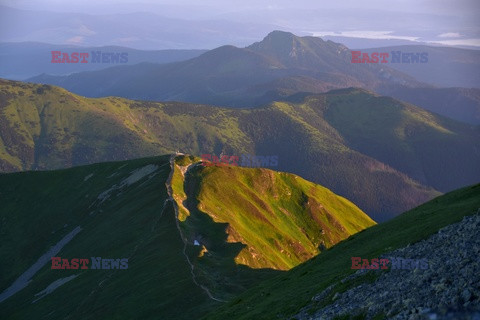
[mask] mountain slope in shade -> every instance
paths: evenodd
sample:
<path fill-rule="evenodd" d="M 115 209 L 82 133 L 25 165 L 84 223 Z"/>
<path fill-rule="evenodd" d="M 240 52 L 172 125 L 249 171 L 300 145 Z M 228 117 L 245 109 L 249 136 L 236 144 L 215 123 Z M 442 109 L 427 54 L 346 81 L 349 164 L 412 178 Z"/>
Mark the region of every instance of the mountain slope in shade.
<path fill-rule="evenodd" d="M 0 303 L 2 318 L 38 318 L 63 319 L 71 315 L 88 319 L 115 317 L 138 318 L 173 318 L 205 313 L 214 303 L 193 280 L 190 268 L 182 254 L 184 245 L 176 227 L 173 205 L 164 201 L 168 198 L 165 183 L 170 172 L 169 157 L 136 160 L 120 163 L 108 163 L 50 172 L 26 172 L 0 175 L 1 194 L 0 271 L 0 294 L 64 236 L 78 227 L 82 230 L 55 255 L 67 259 L 99 257 L 110 259 L 128 258 L 128 270 L 93 270 L 89 262 L 87 270 L 52 270 L 49 256 L 26 287 Z M 57 281 L 72 276 L 77 276 L 46 295 L 38 294 Z M 179 309 L 183 310 L 183 314 L 177 314 Z"/>
<path fill-rule="evenodd" d="M 389 165 L 419 182 L 428 185 L 433 185 L 437 190 L 448 191 L 453 182 L 458 187 L 479 181 L 480 169 L 475 163 L 480 156 L 477 137 L 480 133 L 480 127 L 467 125 L 430 113 L 412 105 L 403 103 L 390 97 L 374 97 L 361 91 L 353 92 L 347 99 L 340 90 L 326 95 L 326 103 L 327 107 L 323 115 L 326 121 L 340 133 L 349 147 Z M 474 179 L 465 174 L 465 168 L 471 168 L 470 174 L 475 175 Z"/>
<path fill-rule="evenodd" d="M 480 124 L 480 88 L 413 88 L 399 87 L 388 91 L 388 95 L 397 99 L 420 106 L 425 109 L 463 122 L 476 125 Z"/>
<path fill-rule="evenodd" d="M 0 224 L 0 307 L 4 318 L 40 318 L 61 319 L 73 315 L 77 318 L 182 319 L 199 318 L 214 307 L 251 287 L 260 280 L 268 279 L 281 272 L 260 267 L 268 265 L 287 270 L 312 257 L 320 251 L 315 245 L 323 239 L 327 247 L 375 223 L 350 202 L 317 185 L 290 174 L 261 169 L 273 177 L 268 186 L 274 193 L 281 190 L 292 194 L 279 197 L 268 192 L 257 198 L 257 187 L 265 182 L 256 175 L 258 169 L 197 167 L 191 172 L 200 179 L 189 184 L 189 177 L 183 182 L 181 170 L 195 158 L 163 156 L 153 158 L 98 164 L 55 171 L 0 174 L 1 203 Z M 91 260 L 87 269 L 52 270 L 50 256 L 72 259 L 98 257 L 109 259 L 128 259 L 127 269 L 93 269 Z M 269 209 L 237 206 L 233 215 L 223 216 L 223 208 L 210 207 L 227 199 L 234 201 L 250 201 L 253 207 L 267 204 L 277 207 L 267 219 L 275 225 L 268 225 L 261 218 Z M 181 217 L 176 208 L 181 207 L 178 187 L 184 182 L 189 203 L 197 193 L 201 206 L 208 208 L 207 213 L 193 210 L 188 217 Z M 244 195 L 235 200 L 229 192 L 212 192 L 212 186 L 221 187 L 227 170 L 233 185 L 239 184 Z M 5 291 L 46 252 L 43 262 L 25 280 L 25 287 Z M 241 248 L 254 249 L 247 262 Z M 48 255 L 51 246 L 57 246 L 58 250 Z M 256 183 L 248 186 L 242 184 L 251 179 Z M 250 233 L 264 228 L 253 237 Z M 68 239 L 57 245 L 68 234 Z M 276 246 L 268 245 L 274 241 Z"/>
<path fill-rule="evenodd" d="M 386 52 L 392 55 L 392 51 L 400 51 L 404 53 L 420 53 L 425 52 L 429 55 L 427 63 L 390 63 L 388 66 L 411 76 L 420 81 L 442 87 L 451 87 L 480 88 L 480 50 L 466 49 L 450 47 L 429 46 L 425 45 L 404 45 L 398 46 L 381 47 L 364 49 L 357 49 L 363 52 Z"/>
<path fill-rule="evenodd" d="M 364 290 L 379 277 L 370 272 L 362 274 L 352 279 L 353 273 L 359 270 L 352 270 L 352 257 L 361 257 L 367 259 L 377 258 L 401 248 L 408 247 L 435 234 L 442 228 L 460 222 L 464 217 L 478 213 L 480 206 L 480 183 L 448 193 L 400 215 L 390 221 L 376 225 L 351 237 L 312 259 L 274 278 L 263 282 L 229 302 L 202 319 L 216 320 L 229 319 L 308 319 L 321 317 L 315 312 L 326 306 L 334 306 L 338 295 L 356 287 L 366 295 L 370 293 Z M 397 311 L 407 312 L 421 312 L 413 308 L 427 305 L 428 301 L 423 301 L 419 306 L 416 301 L 400 298 L 401 294 L 411 295 L 409 291 L 399 292 L 389 287 L 378 288 L 374 294 L 381 294 L 383 302 L 389 299 L 389 307 L 370 319 L 393 318 L 396 304 Z M 439 283 L 444 278 L 454 283 L 458 274 L 468 277 L 463 263 L 436 275 L 436 270 L 429 271 L 433 279 L 425 279 L 421 289 L 431 288 L 434 298 L 436 288 L 443 286 Z M 441 310 L 444 314 L 457 308 L 478 310 L 478 304 L 461 306 L 456 303 L 443 303 L 445 310 Z M 448 243 L 446 239 L 441 245 L 431 246 L 431 252 L 440 251 Z M 422 272 L 427 270 L 388 270 L 389 273 L 399 272 L 412 273 Z M 440 264 L 445 265 L 443 261 L 428 260 L 430 265 Z M 447 239 L 451 242 L 462 238 L 462 234 Z M 452 292 L 451 299 L 460 298 L 458 293 Z M 476 259 L 469 259 L 467 263 L 475 266 Z M 473 251 L 469 244 L 459 244 L 459 247 L 468 246 L 469 251 Z M 471 287 L 475 286 L 475 275 L 472 275 Z M 345 310 L 337 305 L 338 314 Z M 411 316 L 419 318 L 422 315 L 410 313 Z M 460 251 L 455 254 L 461 256 L 466 252 Z M 401 275 L 396 274 L 399 281 L 403 281 Z M 473 296 L 471 301 L 478 300 L 478 296 Z M 404 308 L 410 301 L 411 308 Z M 360 304 L 362 308 L 368 308 L 368 305 Z M 346 319 L 352 319 L 356 315 L 352 315 Z M 403 300 L 397 305 L 397 299 Z M 391 281 L 389 285 L 396 286 Z M 423 312 L 429 312 L 422 307 Z M 356 310 L 352 313 L 366 310 Z M 400 304 L 402 310 L 397 309 Z M 466 315 L 472 316 L 473 312 Z M 400 257 L 398 252 L 395 256 Z M 411 278 L 412 274 L 406 276 Z"/>
<path fill-rule="evenodd" d="M 302 97 L 293 102 L 276 102 L 265 108 L 237 110 L 183 103 L 163 103 L 141 102 L 115 98 L 90 99 L 78 96 L 59 88 L 3 80 L 0 95 L 0 155 L 2 171 L 52 169 L 96 162 L 125 159 L 171 152 L 178 150 L 198 155 L 208 153 L 233 155 L 250 154 L 278 156 L 278 170 L 295 173 L 350 199 L 377 221 L 383 220 L 426 201 L 439 194 L 435 189 L 443 192 L 479 181 L 479 128 L 452 121 L 390 98 L 377 96 L 364 90 L 350 89 L 335 91 L 326 94 Z"/>

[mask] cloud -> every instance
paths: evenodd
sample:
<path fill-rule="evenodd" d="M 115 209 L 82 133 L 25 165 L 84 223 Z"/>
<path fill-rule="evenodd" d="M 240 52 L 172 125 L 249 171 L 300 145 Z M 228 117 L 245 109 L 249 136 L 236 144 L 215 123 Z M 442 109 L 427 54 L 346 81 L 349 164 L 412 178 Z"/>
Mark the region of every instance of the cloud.
<path fill-rule="evenodd" d="M 402 40 L 417 41 L 421 38 L 413 36 L 403 36 L 393 35 L 393 31 L 381 31 L 365 30 L 363 31 L 343 31 L 339 32 L 325 31 L 312 32 L 312 35 L 317 37 L 328 36 L 335 36 L 356 38 L 377 39 L 381 39 L 386 40 L 395 39 Z"/>
<path fill-rule="evenodd" d="M 78 32 L 80 34 L 85 36 L 94 35 L 96 34 L 96 32 L 90 29 L 86 26 L 85 25 L 81 25 L 76 32 Z"/>
<path fill-rule="evenodd" d="M 70 38 L 66 40 L 67 43 L 74 44 L 80 44 L 84 42 L 84 37 L 82 36 L 76 36 L 71 38 Z"/>
<path fill-rule="evenodd" d="M 449 32 L 447 33 L 443 33 L 438 35 L 437 37 L 442 38 L 458 38 L 462 36 L 461 34 L 454 32 Z"/>
<path fill-rule="evenodd" d="M 480 39 L 476 38 L 472 38 L 470 39 L 460 39 L 450 40 L 430 41 L 427 42 L 434 44 L 439 44 L 453 46 L 475 46 L 480 47 Z"/>

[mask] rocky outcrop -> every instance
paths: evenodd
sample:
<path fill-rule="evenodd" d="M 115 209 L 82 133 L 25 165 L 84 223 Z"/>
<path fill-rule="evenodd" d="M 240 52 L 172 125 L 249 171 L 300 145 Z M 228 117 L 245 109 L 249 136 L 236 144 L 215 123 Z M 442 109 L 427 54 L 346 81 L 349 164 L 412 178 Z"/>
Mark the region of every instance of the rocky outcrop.
<path fill-rule="evenodd" d="M 428 269 L 419 269 L 360 270 L 341 281 L 343 283 L 362 277 L 379 276 L 373 283 L 366 282 L 346 291 L 335 293 L 332 300 L 332 295 L 338 285 L 333 285 L 312 298 L 312 304 L 306 307 L 292 319 L 304 320 L 331 319 L 338 316 L 347 315 L 353 316 L 363 314 L 366 319 L 378 319 L 382 316 L 387 319 L 480 319 L 480 208 L 475 215 L 465 217 L 461 222 L 446 227 L 427 239 L 384 255 L 380 258 L 399 257 L 407 259 L 428 259 Z M 325 306 L 312 314 L 311 309 L 314 304 Z M 328 296 L 332 302 L 326 306 Z"/>

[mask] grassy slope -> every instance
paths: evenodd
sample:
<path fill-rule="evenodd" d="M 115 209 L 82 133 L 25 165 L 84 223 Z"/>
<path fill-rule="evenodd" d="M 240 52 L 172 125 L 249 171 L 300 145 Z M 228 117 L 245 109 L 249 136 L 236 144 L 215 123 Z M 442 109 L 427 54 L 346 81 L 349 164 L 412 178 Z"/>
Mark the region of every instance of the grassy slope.
<path fill-rule="evenodd" d="M 448 193 L 403 214 L 387 222 L 380 224 L 354 235 L 325 252 L 291 270 L 284 274 L 262 283 L 241 295 L 203 319 L 284 319 L 294 314 L 311 301 L 312 297 L 330 285 L 338 281 L 351 273 L 351 256 L 358 256 L 372 258 L 426 238 L 443 227 L 460 221 L 464 216 L 475 213 L 480 207 L 480 184 L 472 186 Z"/>
<path fill-rule="evenodd" d="M 296 174 L 327 187 L 336 193 L 350 199 L 377 221 L 382 221 L 428 200 L 440 194 L 431 188 L 425 187 L 389 165 L 362 153 L 349 143 L 336 128 L 331 125 L 324 117 L 325 109 L 329 108 L 326 95 L 307 98 L 303 104 L 292 104 L 278 101 L 266 110 L 257 110 L 253 121 L 241 128 L 253 136 L 259 149 L 267 150 L 266 154 L 277 152 L 282 155 L 279 170 L 289 171 L 293 167 Z M 345 95 L 346 103 L 356 99 L 354 92 Z M 277 127 L 285 128 L 282 132 L 277 132 Z M 421 170 L 421 165 L 417 164 L 417 168 Z M 366 143 L 371 143 L 366 136 Z M 269 117 L 264 117 L 268 111 Z M 389 152 L 386 148 L 381 151 Z"/>
<path fill-rule="evenodd" d="M 317 245 L 323 240 L 327 247 L 375 223 L 349 201 L 335 195 L 326 189 L 292 175 L 261 170 L 277 178 L 265 185 L 257 174 L 260 169 L 230 168 L 210 168 L 193 173 L 185 185 L 180 168 L 199 158 L 178 159 L 172 183 L 177 203 L 199 199 L 207 209 L 208 215 L 195 210 L 185 211 L 180 216 L 182 233 L 187 236 L 188 244 L 184 244 L 177 228 L 173 205 L 167 199 L 165 183 L 170 172 L 169 156 L 128 161 L 98 164 L 62 170 L 0 174 L 0 258 L 0 291 L 6 289 L 46 251 L 77 226 L 81 226 L 82 231 L 56 255 L 65 258 L 129 258 L 129 268 L 125 270 L 52 270 L 50 262 L 38 272 L 27 287 L 1 303 L 1 316 L 7 318 L 83 318 L 92 319 L 107 316 L 111 318 L 162 318 L 188 319 L 200 317 L 217 305 L 197 284 L 204 285 L 215 298 L 230 299 L 261 281 L 282 273 L 268 268 L 289 269 L 318 253 Z M 235 215 L 224 216 L 225 207 L 216 205 L 230 199 L 231 194 L 218 192 L 217 188 L 227 191 L 225 183 L 242 186 L 235 210 Z M 35 295 L 56 280 L 75 274 L 79 276 L 35 303 Z M 244 243 L 229 241 L 225 228 L 227 222 Z M 131 184 L 124 183 L 153 165 L 158 166 L 157 170 L 149 173 Z M 255 219 L 255 214 L 268 214 L 275 227 L 265 225 L 261 219 Z M 259 252 L 258 262 L 242 250 L 247 246 Z M 195 283 L 184 253 L 194 265 Z M 241 205 L 242 201 L 249 201 L 257 206 L 255 210 Z M 263 246 L 274 238 L 278 247 Z M 205 247 L 193 246 L 194 239 L 199 239 Z M 276 207 L 270 212 L 260 209 L 265 205 Z M 266 187 L 261 196 L 256 198 L 255 193 Z M 319 227 L 325 228 L 325 236 L 321 233 Z M 277 254 L 282 247 L 285 253 Z M 243 257 L 248 257 L 248 261 L 241 261 Z M 280 193 L 291 193 L 290 197 Z M 248 181 L 254 184 L 244 185 Z"/>
<path fill-rule="evenodd" d="M 374 96 L 366 91 L 347 89 L 307 98 L 304 102 L 293 103 L 277 102 L 268 107 L 251 110 L 236 110 L 174 102 L 162 103 L 141 102 L 115 98 L 87 99 L 55 87 L 0 80 L 0 171 L 59 168 L 96 162 L 127 159 L 182 150 L 191 154 L 216 153 L 235 154 L 250 153 L 280 156 L 278 170 L 295 173 L 313 182 L 318 183 L 351 200 L 375 220 L 384 220 L 439 195 L 434 189 L 445 191 L 476 182 L 480 179 L 480 169 L 476 164 L 480 159 L 480 129 L 454 122 L 392 100 Z M 456 174 L 445 175 L 446 170 Z"/>
<path fill-rule="evenodd" d="M 190 244 L 197 240 L 201 246 L 189 249 L 198 279 L 210 289 L 214 297 L 225 300 L 244 290 L 248 285 L 247 280 L 257 282 L 263 273 L 273 274 L 265 268 L 287 270 L 312 257 L 319 252 L 318 245 L 323 244 L 326 248 L 355 233 L 375 223 L 351 202 L 334 194 L 327 189 L 304 180 L 297 176 L 264 169 L 250 169 L 235 167 L 203 167 L 197 164 L 199 159 L 191 156 L 181 156 L 176 158 L 174 175 L 172 181 L 173 196 L 179 206 L 180 227 Z M 197 163 L 186 173 L 188 166 Z"/>
<path fill-rule="evenodd" d="M 336 195 L 326 188 L 307 181 L 295 175 L 264 169 L 252 169 L 237 167 L 207 167 L 197 166 L 186 175 L 184 184 L 177 180 L 184 179 L 177 166 L 178 175 L 174 177 L 174 190 L 180 203 L 184 200 L 189 211 L 182 220 L 186 227 L 200 227 L 195 220 L 199 220 L 201 215 L 208 215 L 215 223 L 228 224 L 226 231 L 228 235 L 228 242 L 240 242 L 246 245 L 235 258 L 235 262 L 258 268 L 289 269 L 319 253 L 318 247 L 322 244 L 327 248 L 353 234 L 373 225 L 373 221 L 355 205 L 346 199 Z"/>
<path fill-rule="evenodd" d="M 171 152 L 179 148 L 200 153 L 200 151 L 213 151 L 216 146 L 228 142 L 235 149 L 246 152 L 251 143 L 243 133 L 235 129 L 235 117 L 231 118 L 228 110 L 176 103 L 169 104 L 141 102 L 117 98 L 90 99 L 75 95 L 56 87 L 36 85 L 19 82 L 0 80 L 0 171 L 38 169 L 54 169 L 103 161 L 120 160 Z"/>
<path fill-rule="evenodd" d="M 0 212 L 0 287 L 2 291 L 8 286 L 56 242 L 78 225 L 84 229 L 57 255 L 70 258 L 98 256 L 106 258 L 130 258 L 128 270 L 51 270 L 49 263 L 37 273 L 28 287 L 1 303 L 0 318 L 96 319 L 101 318 L 163 318 L 190 319 L 210 309 L 213 303 L 198 286 L 193 283 L 189 268 L 182 254 L 183 244 L 175 225 L 173 208 L 170 204 L 163 208 L 166 195 L 165 182 L 170 171 L 168 156 L 121 162 L 99 164 L 52 172 L 28 172 L 0 175 L 0 197 L 2 205 Z M 150 164 L 160 165 L 156 175 L 112 192 L 110 198 L 101 204 L 96 199 L 99 194 L 131 175 L 132 171 Z M 32 305 L 34 295 L 44 289 L 55 280 L 79 273 L 77 278 L 60 287 L 55 291 Z M 91 174 L 90 178 L 84 181 Z"/>
<path fill-rule="evenodd" d="M 388 97 L 382 97 L 374 98 L 363 90 L 353 91 L 347 98 L 342 91 L 330 93 L 326 95 L 327 108 L 323 114 L 324 118 L 339 132 L 351 148 L 380 161 L 408 175 L 417 181 L 423 184 L 431 185 L 438 190 L 448 191 L 452 186 L 456 188 L 477 182 L 480 169 L 477 163 L 479 152 L 468 147 L 479 145 L 478 139 L 479 127 L 468 126 L 434 114 L 411 105 L 405 104 Z M 477 180 L 471 180 L 471 172 L 467 173 L 463 168 L 477 168 L 472 171 L 477 175 Z M 449 177 L 440 177 L 439 172 L 449 171 Z M 432 161 L 432 159 L 443 159 L 440 161 Z"/>

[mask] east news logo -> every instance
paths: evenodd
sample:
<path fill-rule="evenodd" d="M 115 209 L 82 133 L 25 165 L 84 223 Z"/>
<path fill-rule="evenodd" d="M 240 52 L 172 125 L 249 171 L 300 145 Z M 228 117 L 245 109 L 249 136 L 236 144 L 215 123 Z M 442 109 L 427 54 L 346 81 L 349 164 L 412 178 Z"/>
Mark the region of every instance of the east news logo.
<path fill-rule="evenodd" d="M 384 258 L 380 259 L 376 258 L 371 259 L 363 259 L 360 257 L 351 257 L 352 264 L 351 269 L 401 269 L 405 270 L 420 269 L 428 269 L 429 265 L 427 259 L 407 259 L 394 257 L 388 258 L 390 259 Z"/>
<path fill-rule="evenodd" d="M 390 54 L 387 52 L 374 52 L 370 54 L 367 52 L 355 51 L 351 51 L 352 55 L 351 63 L 389 63 L 428 63 L 428 52 L 409 52 L 395 51 L 391 51 L 391 60 L 389 61 Z"/>
<path fill-rule="evenodd" d="M 203 166 L 237 166 L 254 168 L 265 167 L 274 167 L 278 166 L 278 156 L 273 155 L 269 156 L 264 156 L 244 154 L 240 156 L 234 156 L 222 155 L 219 157 L 213 154 L 202 154 L 201 157 Z"/>
<path fill-rule="evenodd" d="M 55 51 L 51 51 L 52 58 L 51 63 L 89 63 L 89 57 L 91 57 L 90 62 L 93 63 L 128 63 L 128 52 L 110 52 L 92 51 L 91 55 L 87 52 L 74 52 L 70 54 L 67 52 Z"/>
<path fill-rule="evenodd" d="M 105 270 L 122 269 L 128 269 L 128 258 L 116 259 L 106 259 L 99 257 L 91 257 L 91 259 L 83 258 L 63 259 L 60 257 L 51 257 L 52 264 L 51 269 L 89 269 L 89 264 L 91 260 L 90 269 L 101 269 Z"/>

